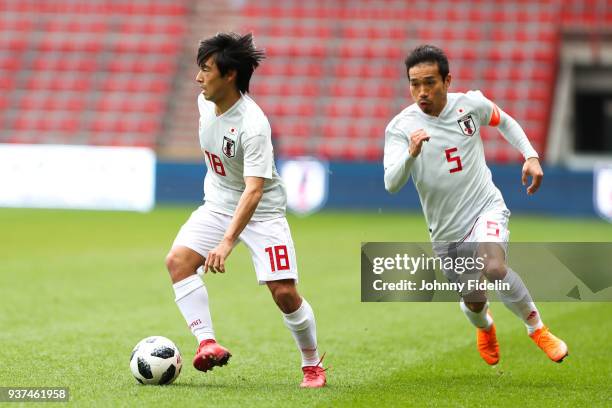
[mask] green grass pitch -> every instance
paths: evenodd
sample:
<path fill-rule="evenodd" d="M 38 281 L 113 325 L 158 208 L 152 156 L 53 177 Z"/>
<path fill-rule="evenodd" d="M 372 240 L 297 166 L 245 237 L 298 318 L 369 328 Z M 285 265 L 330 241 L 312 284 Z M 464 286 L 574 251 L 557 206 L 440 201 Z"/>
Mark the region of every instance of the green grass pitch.
<path fill-rule="evenodd" d="M 421 214 L 394 214 L 327 212 L 304 218 L 289 217 L 298 255 L 301 292 L 315 308 L 321 350 L 327 352 L 328 388 L 317 390 L 298 389 L 301 378 L 298 352 L 266 288 L 258 286 L 247 249 L 241 246 L 230 256 L 227 274 L 206 276 L 217 337 L 234 353 L 229 365 L 206 374 L 195 371 L 189 364 L 197 345 L 174 303 L 173 292 L 164 265 L 164 258 L 178 229 L 192 208 L 160 208 L 149 214 L 102 212 L 0 209 L 0 345 L 0 386 L 69 386 L 72 406 L 286 406 L 459 406 L 611 406 L 612 350 L 612 303 L 539 303 L 544 321 L 570 345 L 570 357 L 561 364 L 552 363 L 530 342 L 521 323 L 500 303 L 492 304 L 503 358 L 498 369 L 487 366 L 476 353 L 474 330 L 454 303 L 360 304 L 360 241 L 428 241 Z M 186 359 L 182 373 L 173 385 L 165 387 L 141 386 L 132 378 L 128 362 L 131 349 L 142 337 L 159 334 L 173 339 Z M 513 216 L 510 226 L 513 241 L 612 241 L 612 226 L 598 220 Z"/>

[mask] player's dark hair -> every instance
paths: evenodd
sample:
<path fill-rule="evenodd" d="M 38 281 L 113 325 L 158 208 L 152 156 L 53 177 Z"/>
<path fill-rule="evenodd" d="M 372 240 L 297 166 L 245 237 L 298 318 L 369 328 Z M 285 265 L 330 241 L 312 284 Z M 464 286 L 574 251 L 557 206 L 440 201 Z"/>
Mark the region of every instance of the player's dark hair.
<path fill-rule="evenodd" d="M 449 72 L 449 64 L 448 59 L 443 50 L 433 45 L 425 44 L 417 47 L 411 52 L 405 60 L 406 69 L 408 73 L 410 68 L 421 63 L 437 63 L 437 64 L 442 80 L 445 80 Z"/>
<path fill-rule="evenodd" d="M 254 70 L 265 57 L 264 51 L 255 48 L 252 33 L 242 35 L 232 32 L 230 33 L 218 33 L 214 36 L 201 41 L 199 45 L 197 57 L 197 66 L 202 67 L 208 58 L 212 56 L 222 76 L 224 76 L 231 70 L 236 70 L 236 85 L 238 90 L 243 93 L 249 91 L 249 83 Z"/>

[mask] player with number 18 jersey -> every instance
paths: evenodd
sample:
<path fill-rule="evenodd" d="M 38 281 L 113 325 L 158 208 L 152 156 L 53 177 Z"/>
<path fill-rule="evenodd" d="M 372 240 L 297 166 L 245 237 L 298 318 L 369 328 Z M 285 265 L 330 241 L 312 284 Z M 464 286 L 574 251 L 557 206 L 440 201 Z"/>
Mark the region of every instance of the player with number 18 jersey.
<path fill-rule="evenodd" d="M 176 302 L 189 328 L 199 343 L 193 363 L 197 370 L 205 372 L 226 364 L 231 356 L 229 350 L 218 343 L 213 329 L 208 292 L 200 276 L 207 272 L 226 273 L 226 262 L 234 247 L 242 242 L 248 247 L 259 284 L 267 286 L 275 303 L 282 313 L 282 319 L 293 336 L 300 355 L 303 378 L 300 386 L 306 388 L 320 388 L 326 385 L 326 376 L 318 352 L 315 315 L 311 306 L 297 291 L 298 272 L 295 250 L 289 226 L 285 217 L 286 191 L 274 165 L 270 125 L 264 113 L 248 95 L 250 79 L 255 69 L 265 57 L 264 51 L 255 48 L 251 34 L 220 33 L 201 42 L 198 50 L 197 61 L 199 71 L 195 79 L 202 91 L 198 96 L 199 124 L 199 141 L 207 168 L 204 184 L 204 203 L 194 211 L 178 232 L 165 263 L 172 279 Z M 262 358 L 260 344 L 253 344 L 253 352 Z"/>
<path fill-rule="evenodd" d="M 212 211 L 229 215 L 233 215 L 245 185 L 244 176 L 261 177 L 265 179 L 263 189 L 264 193 L 251 219 L 256 222 L 285 216 L 286 195 L 282 180 L 277 172 L 274 162 L 270 125 L 264 113 L 248 95 L 243 94 L 235 105 L 218 117 L 215 113 L 215 104 L 207 101 L 201 93 L 198 97 L 198 107 L 200 115 L 199 126 L 199 135 L 200 145 L 205 158 L 207 169 L 204 185 L 204 206 Z"/>

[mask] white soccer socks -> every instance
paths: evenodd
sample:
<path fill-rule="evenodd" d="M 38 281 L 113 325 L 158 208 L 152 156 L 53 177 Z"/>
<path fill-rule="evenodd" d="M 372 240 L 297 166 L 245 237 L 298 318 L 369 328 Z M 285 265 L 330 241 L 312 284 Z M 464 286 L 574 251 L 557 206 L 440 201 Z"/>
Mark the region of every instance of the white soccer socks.
<path fill-rule="evenodd" d="M 522 319 L 527 328 L 529 335 L 533 334 L 537 330 L 543 326 L 538 309 L 532 301 L 530 295 L 517 302 L 508 302 L 504 301 L 505 306 L 521 319 Z"/>
<path fill-rule="evenodd" d="M 509 283 L 510 290 L 498 290 L 497 292 L 499 297 L 508 309 L 510 310 L 524 322 L 530 335 L 533 334 L 535 331 L 543 326 L 539 313 L 524 283 L 518 274 L 508 267 L 506 275 L 501 281 L 503 283 Z"/>
<path fill-rule="evenodd" d="M 190 329 L 199 342 L 208 339 L 215 339 L 209 307 L 208 294 L 206 289 L 201 279 L 198 275 L 194 274 L 172 285 L 175 292 L 175 301 L 186 321 Z"/>
<path fill-rule="evenodd" d="M 490 328 L 493 323 L 492 317 L 488 313 L 489 302 L 486 302 L 484 308 L 479 312 L 473 312 L 467 307 L 462 299 L 460 302 L 461 309 L 470 322 L 476 327 L 486 330 Z"/>
<path fill-rule="evenodd" d="M 186 321 L 190 329 L 199 342 L 215 338 L 208 301 L 208 293 L 200 277 L 195 274 L 172 285 L 175 292 L 175 301 Z M 315 316 L 311 307 L 306 300 L 302 298 L 302 304 L 295 312 L 288 314 L 283 314 L 283 320 L 291 332 L 301 353 L 302 359 L 302 366 L 315 366 L 320 361 L 317 348 Z"/>
<path fill-rule="evenodd" d="M 317 348 L 316 327 L 315 317 L 312 309 L 308 302 L 302 298 L 302 304 L 297 310 L 289 314 L 283 314 L 283 319 L 286 325 L 292 333 L 297 345 L 301 352 L 302 360 L 302 367 L 307 366 L 315 366 L 319 361 L 319 357 Z"/>

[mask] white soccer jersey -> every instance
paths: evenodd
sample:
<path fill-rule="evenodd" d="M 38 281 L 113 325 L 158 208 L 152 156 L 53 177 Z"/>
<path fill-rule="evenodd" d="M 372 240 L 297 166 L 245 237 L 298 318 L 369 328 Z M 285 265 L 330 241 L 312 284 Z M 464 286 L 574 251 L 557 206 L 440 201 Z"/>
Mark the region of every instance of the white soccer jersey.
<path fill-rule="evenodd" d="M 510 129 L 506 133 L 500 128 L 505 138 L 523 153 L 526 158 L 538 156 L 517 123 L 478 91 L 464 93 L 448 93 L 446 105 L 438 117 L 427 115 L 415 104 L 409 106 L 394 118 L 386 128 L 384 155 L 385 181 L 387 190 L 394 192 L 400 189 L 411 175 L 418 192 L 433 242 L 458 242 L 466 237 L 479 215 L 493 208 L 506 208 L 501 194 L 492 181 L 491 173 L 485 162 L 483 143 L 480 136 L 480 127 L 484 125 L 497 125 L 500 121 L 500 114 L 505 120 L 504 129 Z M 415 158 L 409 154 L 409 138 L 411 133 L 422 128 L 430 137 L 429 141 L 423 143 L 421 153 Z"/>
<path fill-rule="evenodd" d="M 205 207 L 214 212 L 233 215 L 245 187 L 244 176 L 253 176 L 265 178 L 263 195 L 251 220 L 262 221 L 284 216 L 286 205 L 286 194 L 284 186 L 275 168 L 271 138 L 271 129 L 266 116 L 256 103 L 245 94 L 227 111 L 218 117 L 215 112 L 215 104 L 208 101 L 200 94 L 198 98 L 198 106 L 200 114 L 199 129 L 199 136 L 201 148 L 205 156 L 207 171 L 204 182 L 204 195 Z"/>

